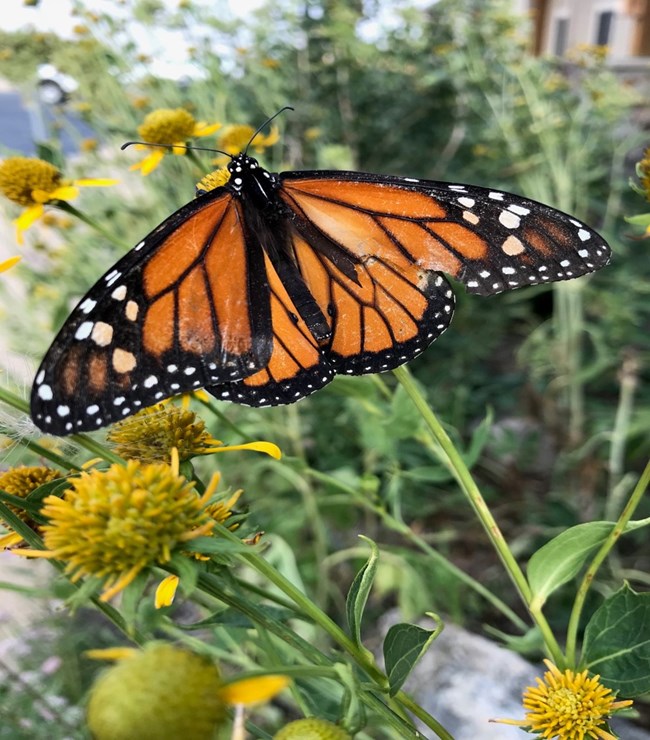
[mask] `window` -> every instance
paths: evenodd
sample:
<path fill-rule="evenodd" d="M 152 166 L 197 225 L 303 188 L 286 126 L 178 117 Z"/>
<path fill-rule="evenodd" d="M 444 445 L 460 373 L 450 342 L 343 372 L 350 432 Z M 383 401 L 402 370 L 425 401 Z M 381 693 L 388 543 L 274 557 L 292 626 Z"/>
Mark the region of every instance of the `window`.
<path fill-rule="evenodd" d="M 595 43 L 597 45 L 609 45 L 611 34 L 614 17 L 614 13 L 610 10 L 605 12 L 601 12 L 598 16 Z"/>
<path fill-rule="evenodd" d="M 555 27 L 553 51 L 556 56 L 563 56 L 567 50 L 568 40 L 569 18 L 558 18 L 555 22 Z"/>

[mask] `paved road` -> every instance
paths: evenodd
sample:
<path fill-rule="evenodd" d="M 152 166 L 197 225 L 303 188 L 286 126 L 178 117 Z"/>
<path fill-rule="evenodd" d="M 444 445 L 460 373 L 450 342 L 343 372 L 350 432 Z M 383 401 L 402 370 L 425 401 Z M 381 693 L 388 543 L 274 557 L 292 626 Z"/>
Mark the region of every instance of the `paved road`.
<path fill-rule="evenodd" d="M 53 138 L 52 123 L 55 119 L 55 112 L 48 106 L 42 105 L 35 101 L 26 100 L 16 91 L 4 87 L 0 92 L 0 153 L 6 154 L 36 155 L 36 142 Z M 64 108 L 61 113 L 65 128 L 60 133 L 63 150 L 67 155 L 78 150 L 78 140 L 94 136 L 91 128 Z"/>

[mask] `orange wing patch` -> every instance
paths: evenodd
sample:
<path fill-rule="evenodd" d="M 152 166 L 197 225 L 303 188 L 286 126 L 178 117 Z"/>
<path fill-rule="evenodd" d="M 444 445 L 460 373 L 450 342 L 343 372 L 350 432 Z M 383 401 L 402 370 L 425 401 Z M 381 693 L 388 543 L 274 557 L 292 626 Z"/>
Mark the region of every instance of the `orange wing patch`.
<path fill-rule="evenodd" d="M 197 354 L 207 354 L 213 351 L 216 345 L 210 301 L 207 292 L 208 287 L 202 266 L 196 266 L 183 281 L 178 290 L 178 332 L 180 345 L 183 350 Z"/>
<path fill-rule="evenodd" d="M 142 332 L 142 341 L 144 349 L 153 356 L 159 357 L 172 348 L 174 335 L 174 309 L 175 301 L 173 292 L 168 292 L 148 307 L 144 321 Z"/>
<path fill-rule="evenodd" d="M 232 196 L 228 195 L 210 202 L 167 236 L 162 247 L 156 251 L 143 270 L 143 288 L 147 298 L 152 298 L 173 287 L 183 274 L 191 268 L 202 255 L 227 211 L 232 201 Z"/>

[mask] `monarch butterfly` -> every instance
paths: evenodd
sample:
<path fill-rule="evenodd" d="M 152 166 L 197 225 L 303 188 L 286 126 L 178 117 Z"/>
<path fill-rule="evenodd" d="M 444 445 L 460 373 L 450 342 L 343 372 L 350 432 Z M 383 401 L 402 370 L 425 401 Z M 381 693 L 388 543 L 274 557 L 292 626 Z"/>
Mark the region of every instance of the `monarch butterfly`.
<path fill-rule="evenodd" d="M 271 174 L 244 152 L 230 158 L 227 183 L 204 192 L 166 219 L 119 261 L 84 296 L 60 330 L 35 376 L 30 411 L 38 428 L 59 435 L 99 428 L 169 396 L 204 387 L 215 397 L 253 406 L 290 404 L 327 385 L 336 374 L 365 374 L 393 369 L 418 355 L 449 327 L 455 298 L 443 272 L 462 282 L 470 293 L 489 295 L 531 284 L 569 279 L 597 270 L 608 263 L 611 249 L 589 226 L 550 207 L 509 193 L 467 185 L 345 171 L 299 171 Z"/>

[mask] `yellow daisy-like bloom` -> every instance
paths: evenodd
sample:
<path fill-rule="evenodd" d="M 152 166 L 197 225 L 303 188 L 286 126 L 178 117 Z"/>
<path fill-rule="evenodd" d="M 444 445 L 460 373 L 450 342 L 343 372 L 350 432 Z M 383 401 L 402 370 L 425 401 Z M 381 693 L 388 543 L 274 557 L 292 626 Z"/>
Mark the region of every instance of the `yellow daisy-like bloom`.
<path fill-rule="evenodd" d="M 220 133 L 217 140 L 219 149 L 224 151 L 228 154 L 235 155 L 241 152 L 250 144 L 256 153 L 263 153 L 265 149 L 273 145 L 279 141 L 279 131 L 277 127 L 273 126 L 268 135 L 257 133 L 251 143 L 251 138 L 255 134 L 255 130 L 249 125 L 228 125 Z M 216 159 L 215 163 L 221 163 L 222 159 Z"/>
<path fill-rule="evenodd" d="M 203 122 L 197 122 L 190 112 L 183 108 L 175 109 L 157 109 L 148 114 L 138 129 L 138 133 L 141 139 L 152 144 L 159 144 L 163 147 L 149 146 L 140 143 L 136 148 L 151 152 L 142 161 L 131 166 L 130 170 L 140 170 L 142 175 L 146 175 L 153 171 L 160 163 L 168 150 L 164 147 L 170 147 L 173 154 L 184 155 L 187 151 L 184 146 L 187 140 L 194 137 L 202 137 L 212 134 L 221 128 L 221 123 L 207 124 Z"/>
<path fill-rule="evenodd" d="M 0 489 L 5 492 L 24 499 L 32 492 L 46 483 L 62 478 L 63 474 L 57 470 L 43 466 L 20 466 L 0 473 Z M 13 531 L 0 537 L 0 550 L 13 546 L 22 542 L 22 537 Z M 24 521 L 28 523 L 31 521 L 29 516 L 25 510 L 7 503 L 9 509 Z"/>
<path fill-rule="evenodd" d="M 250 450 L 262 452 L 278 459 L 281 455 L 280 450 L 275 444 L 263 441 L 229 446 L 211 436 L 205 428 L 205 423 L 192 411 L 178 407 L 170 403 L 162 403 L 142 410 L 130 417 L 113 425 L 108 434 L 109 441 L 113 443 L 117 454 L 125 458 L 132 458 L 148 462 L 162 461 L 169 462 L 173 449 L 177 450 L 181 461 L 187 460 L 195 456 L 227 451 Z"/>
<path fill-rule="evenodd" d="M 45 499 L 42 514 L 50 520 L 42 529 L 46 551 L 22 550 L 17 553 L 34 557 L 56 558 L 62 560 L 73 582 L 84 576 L 95 576 L 105 580 L 105 589 L 100 599 L 107 601 L 132 582 L 141 571 L 150 566 L 167 563 L 176 548 L 186 550 L 189 541 L 209 533 L 215 523 L 204 509 L 214 490 L 210 485 L 201 498 L 194 489 L 194 484 L 179 474 L 178 456 L 174 456 L 171 465 L 128 460 L 125 466 L 114 464 L 107 470 L 83 471 L 62 498 L 50 496 Z"/>
<path fill-rule="evenodd" d="M 15 222 L 18 242 L 23 243 L 24 239 L 23 234 L 36 220 L 43 216 L 46 204 L 51 203 L 56 205 L 57 201 L 71 201 L 79 195 L 79 187 L 98 186 L 107 186 L 115 184 L 118 180 L 110 179 L 81 179 L 73 180 L 65 179 L 60 171 L 53 165 L 41 159 L 17 156 L 5 159 L 0 165 L 0 193 L 25 209 Z"/>
<path fill-rule="evenodd" d="M 201 181 L 197 183 L 196 187 L 198 192 L 209 192 L 226 184 L 230 178 L 230 171 L 225 167 L 220 167 L 220 168 L 204 176 Z"/>
<path fill-rule="evenodd" d="M 632 701 L 615 701 L 616 697 L 612 690 L 601 684 L 599 675 L 589 676 L 586 670 L 579 673 L 569 669 L 561 671 L 549 661 L 544 660 L 548 670 L 542 679 L 537 678 L 537 687 L 528 687 L 523 696 L 523 706 L 527 711 L 525 720 L 495 720 L 501 723 L 519 726 L 531 734 L 550 740 L 617 740 L 607 729 L 607 720 L 614 712 L 631 705 Z"/>

